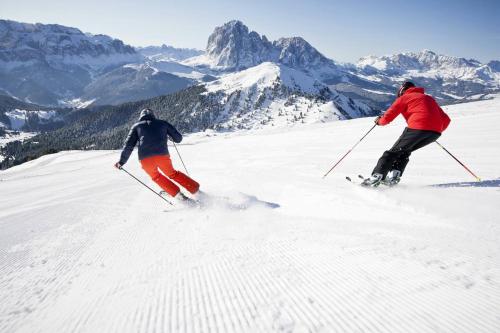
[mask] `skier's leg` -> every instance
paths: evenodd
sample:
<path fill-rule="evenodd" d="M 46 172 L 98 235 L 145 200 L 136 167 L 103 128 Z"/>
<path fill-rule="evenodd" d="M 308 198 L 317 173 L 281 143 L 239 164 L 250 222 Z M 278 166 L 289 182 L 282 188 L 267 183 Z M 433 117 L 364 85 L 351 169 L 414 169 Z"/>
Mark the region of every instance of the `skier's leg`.
<path fill-rule="evenodd" d="M 415 130 L 409 129 L 410 132 L 412 132 L 412 142 L 406 147 L 410 150 L 405 153 L 406 154 L 401 154 L 399 158 L 395 162 L 393 165 L 392 170 L 399 170 L 402 175 L 409 161 L 409 156 L 410 158 L 411 153 L 437 140 L 441 134 L 436 132 L 431 131 L 419 130 Z"/>
<path fill-rule="evenodd" d="M 198 192 L 200 186 L 199 183 L 194 180 L 180 171 L 176 171 L 175 175 L 174 175 L 170 178 L 180 185 L 187 189 L 191 194 L 194 194 Z"/>
<path fill-rule="evenodd" d="M 422 133 L 421 132 L 420 138 L 412 148 L 412 152 L 430 144 L 431 143 L 435 142 L 441 135 L 440 133 L 431 131 L 421 131 Z"/>
<path fill-rule="evenodd" d="M 379 160 L 377 164 L 372 173 L 372 174 L 381 174 L 383 180 L 387 174 L 393 167 L 398 161 L 402 161 L 409 158 L 409 156 L 411 153 L 412 133 L 406 127 L 402 134 L 390 150 L 385 151 Z"/>
<path fill-rule="evenodd" d="M 162 172 L 169 178 L 188 190 L 192 194 L 196 193 L 199 189 L 200 185 L 195 181 L 188 176 L 181 172 L 174 169 L 169 155 L 159 156 L 159 167 Z"/>
<path fill-rule="evenodd" d="M 385 178 L 387 174 L 392 168 L 395 163 L 399 158 L 401 152 L 398 151 L 388 150 L 383 153 L 383 154 L 379 159 L 376 166 L 375 167 L 372 172 L 372 175 L 377 174 L 381 174 L 383 179 Z"/>
<path fill-rule="evenodd" d="M 395 160 L 390 170 L 396 170 L 400 171 L 400 175 L 401 177 L 406 167 L 409 162 L 409 158 L 411 154 L 411 152 L 406 152 L 408 153 L 402 154 L 400 155 L 398 159 Z"/>
<path fill-rule="evenodd" d="M 174 198 L 180 191 L 179 187 L 163 175 L 158 171 L 158 165 L 157 156 L 154 156 L 141 160 L 141 165 L 145 172 L 150 176 L 152 180 L 156 183 L 166 192 Z"/>

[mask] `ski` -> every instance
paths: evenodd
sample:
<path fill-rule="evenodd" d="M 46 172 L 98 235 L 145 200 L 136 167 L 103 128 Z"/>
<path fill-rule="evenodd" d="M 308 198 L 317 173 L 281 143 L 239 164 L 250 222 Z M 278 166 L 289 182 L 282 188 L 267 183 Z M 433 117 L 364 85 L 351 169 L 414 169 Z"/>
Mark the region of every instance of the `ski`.
<path fill-rule="evenodd" d="M 385 181 L 381 181 L 379 185 L 378 186 L 363 186 L 362 183 L 363 181 L 367 179 L 367 178 L 360 174 L 358 174 L 357 177 L 358 178 L 361 180 L 359 181 L 356 180 L 358 179 L 354 179 L 348 176 L 345 177 L 346 180 L 354 184 L 360 185 L 360 186 L 364 187 L 375 188 L 380 186 L 381 185 L 383 185 L 387 187 L 393 187 L 397 185 L 397 183 L 392 183 Z"/>
<path fill-rule="evenodd" d="M 203 203 L 201 200 L 197 200 L 190 197 L 184 196 L 188 199 L 184 200 L 186 201 L 182 201 L 176 202 L 175 206 L 183 206 L 183 208 L 190 208 L 188 209 L 197 208 L 203 208 L 204 204 Z M 163 197 L 170 197 L 170 196 L 167 192 L 162 190 L 158 193 Z"/>
<path fill-rule="evenodd" d="M 348 176 L 346 176 L 345 179 L 351 183 L 359 185 L 361 185 L 361 182 L 356 180 L 354 177 L 354 179 Z"/>
<path fill-rule="evenodd" d="M 369 188 L 375 188 L 379 186 L 380 185 L 375 186 L 371 186 L 363 185 L 362 182 L 367 179 L 363 175 L 359 174 L 357 176 L 357 180 L 355 177 L 354 179 L 348 176 L 344 177 L 347 178 L 345 179 L 352 183 L 358 185 L 362 187 Z M 379 183 L 382 184 L 383 184 L 383 182 Z"/>

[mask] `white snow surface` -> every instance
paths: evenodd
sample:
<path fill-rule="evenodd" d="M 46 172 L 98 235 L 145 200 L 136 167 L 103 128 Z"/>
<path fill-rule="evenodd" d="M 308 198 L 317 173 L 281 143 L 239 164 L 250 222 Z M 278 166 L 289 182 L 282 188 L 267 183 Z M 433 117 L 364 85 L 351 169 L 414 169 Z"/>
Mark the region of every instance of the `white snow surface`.
<path fill-rule="evenodd" d="M 439 141 L 483 179 L 478 183 L 434 143 L 414 153 L 401 184 L 394 188 L 365 189 L 346 182 L 344 176 L 368 175 L 381 153 L 395 142 L 405 125 L 400 119 L 390 126 L 375 129 L 325 180 L 320 177 L 372 126 L 372 119 L 360 119 L 282 129 L 220 134 L 210 132 L 189 136 L 179 148 L 192 176 L 201 182 L 203 190 L 213 197 L 212 204 L 202 210 L 171 207 L 112 165 L 119 158 L 119 151 L 70 151 L 46 156 L 0 173 L 0 332 L 500 332 L 500 208 L 499 99 L 490 100 L 445 107 L 453 121 Z M 125 168 L 157 190 L 133 156 Z M 231 209 L 228 203 L 237 204 L 244 201 L 244 209 Z M 179 158 L 172 149 L 174 164 L 180 169 Z"/>

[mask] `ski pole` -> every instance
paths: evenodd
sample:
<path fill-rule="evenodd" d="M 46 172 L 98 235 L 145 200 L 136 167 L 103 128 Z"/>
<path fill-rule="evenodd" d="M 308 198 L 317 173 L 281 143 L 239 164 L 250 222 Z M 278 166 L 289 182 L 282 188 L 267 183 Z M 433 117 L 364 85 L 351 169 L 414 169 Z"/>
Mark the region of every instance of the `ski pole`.
<path fill-rule="evenodd" d="M 119 169 L 122 170 L 128 174 L 130 176 L 154 193 L 160 197 L 162 199 L 171 205 L 173 205 L 173 203 L 166 199 L 158 193 L 152 189 L 152 188 L 148 186 L 140 180 L 130 173 L 125 169 L 122 167 Z"/>
<path fill-rule="evenodd" d="M 185 170 L 187 175 L 189 176 L 189 173 L 186 167 L 186 165 L 185 165 L 181 155 L 174 141 L 172 141 L 173 144 L 181 161 L 183 166 Z"/>
<path fill-rule="evenodd" d="M 377 125 L 377 123 L 370 128 L 370 129 L 352 148 L 336 162 L 328 172 L 322 177 L 324 179 L 339 163 L 355 148 Z"/>
<path fill-rule="evenodd" d="M 449 151 L 437 141 L 434 141 L 447 153 L 456 161 L 463 167 L 472 175 L 476 178 L 477 181 L 481 181 L 481 179 L 476 175 L 466 166 L 459 160 Z"/>

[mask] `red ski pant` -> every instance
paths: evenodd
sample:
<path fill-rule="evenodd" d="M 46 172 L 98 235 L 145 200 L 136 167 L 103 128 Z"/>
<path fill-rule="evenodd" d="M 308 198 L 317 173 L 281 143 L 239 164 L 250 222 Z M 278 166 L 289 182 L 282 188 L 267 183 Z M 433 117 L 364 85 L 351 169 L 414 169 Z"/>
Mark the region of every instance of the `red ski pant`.
<path fill-rule="evenodd" d="M 197 192 L 200 185 L 195 181 L 183 173 L 174 169 L 169 155 L 158 155 L 146 158 L 140 161 L 143 169 L 152 179 L 155 182 L 165 191 L 172 196 L 177 195 L 180 190 L 179 188 L 172 180 L 188 190 L 189 192 L 193 194 Z"/>

